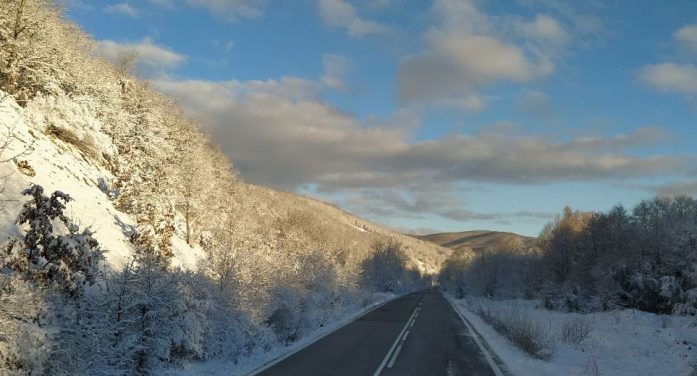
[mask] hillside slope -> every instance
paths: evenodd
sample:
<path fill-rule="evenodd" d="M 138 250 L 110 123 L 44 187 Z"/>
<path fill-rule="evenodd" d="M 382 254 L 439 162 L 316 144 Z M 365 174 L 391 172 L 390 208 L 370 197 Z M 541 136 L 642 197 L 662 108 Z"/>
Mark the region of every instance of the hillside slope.
<path fill-rule="evenodd" d="M 91 227 L 103 247 L 108 250 L 106 256 L 112 266 L 120 267 L 134 250 L 129 238 L 135 230 L 135 221 L 127 214 L 117 209 L 108 187 L 116 178 L 104 165 L 104 159 L 91 156 L 69 139 L 61 139 L 61 133 L 55 129 L 66 130 L 80 138 L 89 141 L 96 154 L 107 158 L 117 153 L 108 136 L 102 133 L 99 120 L 90 116 L 89 111 L 78 103 L 57 103 L 52 99 L 39 98 L 25 108 L 20 107 L 12 98 L 0 92 L 4 99 L 0 103 L 0 136 L 9 140 L 1 158 L 11 160 L 0 164 L 0 176 L 5 176 L 5 190 L 2 194 L 5 207 L 0 216 L 3 225 L 0 229 L 2 239 L 18 234 L 18 228 L 12 224 L 23 199 L 20 192 L 31 184 L 42 185 L 47 192 L 62 191 L 72 196 L 74 200 L 67 205 L 71 216 L 79 224 Z M 239 243 L 253 242 L 260 227 L 273 226 L 285 221 L 301 227 L 306 240 L 313 240 L 319 247 L 343 248 L 357 258 L 367 257 L 374 242 L 393 238 L 402 244 L 413 266 L 425 274 L 437 273 L 440 265 L 453 251 L 387 230 L 343 211 L 327 203 L 294 194 L 241 182 L 236 183 L 234 202 L 236 215 L 235 236 Z M 176 231 L 172 240 L 174 254 L 173 265 L 193 269 L 203 255 L 201 248 L 188 246 L 184 240 L 181 231 Z"/>
<path fill-rule="evenodd" d="M 225 156 L 193 120 L 185 116 L 176 101 L 160 93 L 130 71 L 128 63 L 116 67 L 93 53 L 94 41 L 61 13 L 52 0 L 0 1 L 0 301 L 0 374 L 163 374 L 162 369 L 194 361 L 221 360 L 235 365 L 264 357 L 389 296 L 422 288 L 453 250 L 386 230 L 317 200 L 245 183 Z"/>
<path fill-rule="evenodd" d="M 482 230 L 471 231 L 440 233 L 413 236 L 419 239 L 430 242 L 455 250 L 470 249 L 476 253 L 488 250 L 515 249 L 530 249 L 535 247 L 535 238 L 519 235 L 514 233 Z"/>

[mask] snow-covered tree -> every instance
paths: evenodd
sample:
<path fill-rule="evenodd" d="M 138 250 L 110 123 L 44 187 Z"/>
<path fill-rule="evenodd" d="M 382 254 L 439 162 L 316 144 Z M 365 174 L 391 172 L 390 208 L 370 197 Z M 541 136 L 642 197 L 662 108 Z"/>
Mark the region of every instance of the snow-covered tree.
<path fill-rule="evenodd" d="M 32 197 L 24 205 L 16 220 L 17 224 L 26 228 L 24 239 L 12 239 L 7 246 L 2 262 L 4 267 L 15 273 L 22 273 L 29 279 L 41 282 L 46 285 L 58 285 L 70 295 L 77 294 L 84 285 L 94 283 L 99 273 L 98 264 L 104 253 L 89 229 L 80 230 L 64 213 L 65 204 L 72 199 L 66 194 L 56 191 L 50 197 L 44 196 L 42 186 L 34 185 L 23 191 L 24 195 Z M 59 230 L 65 230 L 66 234 L 61 234 Z M 63 229 L 55 228 L 60 225 Z"/>

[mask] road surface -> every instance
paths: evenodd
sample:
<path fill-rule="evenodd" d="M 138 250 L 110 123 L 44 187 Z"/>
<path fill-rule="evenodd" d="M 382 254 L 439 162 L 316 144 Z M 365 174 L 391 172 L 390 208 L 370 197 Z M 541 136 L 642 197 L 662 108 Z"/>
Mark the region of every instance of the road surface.
<path fill-rule="evenodd" d="M 482 352 L 481 347 L 447 300 L 436 290 L 413 293 L 392 301 L 369 313 L 258 374 L 262 376 L 351 376 L 434 375 L 501 376 L 501 371 L 496 372 L 490 364 L 495 362 L 496 358 Z"/>

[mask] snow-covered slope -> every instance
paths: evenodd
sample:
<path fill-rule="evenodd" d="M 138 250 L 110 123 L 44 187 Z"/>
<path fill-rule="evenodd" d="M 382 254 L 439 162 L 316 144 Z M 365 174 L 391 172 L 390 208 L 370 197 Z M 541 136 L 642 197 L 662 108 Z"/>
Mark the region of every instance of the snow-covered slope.
<path fill-rule="evenodd" d="M 114 151 L 107 138 L 100 131 L 100 124 L 79 104 L 58 103 L 54 100 L 40 99 L 27 108 L 22 108 L 10 97 L 0 92 L 0 97 L 5 97 L 0 103 L 0 138 L 9 138 L 9 142 L 1 157 L 2 160 L 12 159 L 0 164 L 0 176 L 5 176 L 5 191 L 1 194 L 6 207 L 0 214 L 0 236 L 4 239 L 20 233 L 13 221 L 25 199 L 20 193 L 32 184 L 42 185 L 47 193 L 58 190 L 68 194 L 74 199 L 67 205 L 67 214 L 82 227 L 90 227 L 94 232 L 94 236 L 107 251 L 106 259 L 117 268 L 129 257 L 133 249 L 128 237 L 133 231 L 134 223 L 128 215 L 116 210 L 107 193 L 100 189 L 100 181 L 105 188 L 114 176 L 94 157 L 46 131 L 50 127 L 54 129 L 71 129 L 75 135 L 92 141 L 102 155 L 107 156 Z"/>
<path fill-rule="evenodd" d="M 69 216 L 82 227 L 90 227 L 95 233 L 95 237 L 107 251 L 106 258 L 112 266 L 120 267 L 133 251 L 133 246 L 129 240 L 135 229 L 135 220 L 115 208 L 113 198 L 119 192 L 111 187 L 115 176 L 106 168 L 117 153 L 109 137 L 102 132 L 102 125 L 86 98 L 84 104 L 78 100 L 50 97 L 37 97 L 25 108 L 18 106 L 12 97 L 4 95 L 0 105 L 0 137 L 9 137 L 9 143 L 2 156 L 2 160 L 11 159 L 0 165 L 0 175 L 6 177 L 6 187 L 2 195 L 7 205 L 0 215 L 2 239 L 18 234 L 18 228 L 13 225 L 14 218 L 24 199 L 20 193 L 31 184 L 42 185 L 48 193 L 58 190 L 67 193 L 74 199 L 68 206 Z M 402 243 L 414 266 L 424 274 L 436 274 L 441 264 L 452 252 L 448 249 L 392 232 L 353 216 L 331 205 L 312 199 L 239 182 L 244 200 L 240 202 L 239 215 L 242 223 L 245 218 L 249 221 L 259 222 L 259 218 L 278 219 L 294 210 L 302 210 L 331 228 L 333 233 L 324 234 L 327 240 L 335 239 L 353 252 L 366 253 L 375 239 L 394 238 Z M 172 239 L 174 255 L 172 265 L 194 268 L 204 252 L 197 246 L 191 247 L 182 239 L 180 230 Z M 242 238 L 250 231 L 240 228 L 236 233 Z"/>

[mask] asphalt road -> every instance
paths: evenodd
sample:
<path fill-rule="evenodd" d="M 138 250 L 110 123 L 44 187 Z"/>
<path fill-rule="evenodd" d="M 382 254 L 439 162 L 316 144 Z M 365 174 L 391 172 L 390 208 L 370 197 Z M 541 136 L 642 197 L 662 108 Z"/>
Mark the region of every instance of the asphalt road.
<path fill-rule="evenodd" d="M 299 375 L 306 376 L 361 376 L 394 375 L 407 376 L 442 375 L 493 376 L 497 375 L 471 333 L 446 299 L 436 290 L 413 293 L 392 301 L 369 313 L 258 374 L 262 376 L 282 375 L 287 376 Z"/>

